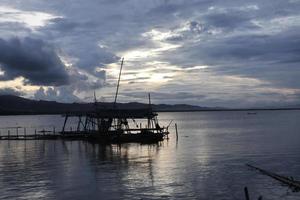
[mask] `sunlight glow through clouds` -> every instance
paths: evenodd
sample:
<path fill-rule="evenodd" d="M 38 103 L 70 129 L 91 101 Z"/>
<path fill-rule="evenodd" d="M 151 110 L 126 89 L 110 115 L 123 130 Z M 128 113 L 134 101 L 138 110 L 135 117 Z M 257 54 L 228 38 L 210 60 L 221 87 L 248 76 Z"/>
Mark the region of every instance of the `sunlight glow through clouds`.
<path fill-rule="evenodd" d="M 24 84 L 25 80 L 23 77 L 19 77 L 17 78 L 16 78 L 12 80 L 4 81 L 0 81 L 0 88 L 8 88 L 12 87 L 15 88 L 19 88 L 18 90 L 25 92 L 33 93 L 38 89 L 39 89 L 40 86 L 38 86 L 28 85 Z"/>
<path fill-rule="evenodd" d="M 147 84 L 148 83 L 153 85 L 154 86 L 164 83 L 172 79 L 171 77 L 175 76 L 176 72 L 172 72 L 172 71 L 168 72 L 168 70 L 163 72 L 159 72 L 160 68 L 156 66 L 148 66 L 148 67 L 137 69 L 124 69 L 122 73 L 122 82 L 131 83 L 143 83 Z M 109 81 L 116 81 L 117 79 L 120 68 L 120 66 L 116 64 L 112 64 L 108 66 L 105 70 L 109 79 Z M 125 68 L 126 68 L 126 62 L 124 67 Z"/>
<path fill-rule="evenodd" d="M 48 13 L 40 12 L 28 11 L 24 11 L 9 7 L 4 6 L 0 6 L 0 13 L 1 15 L 0 22 L 15 22 L 22 23 L 26 24 L 29 28 L 33 29 L 38 27 L 45 26 L 48 21 L 52 19 L 57 18 L 57 16 L 52 15 Z"/>
<path fill-rule="evenodd" d="M 201 70 L 209 68 L 209 66 L 205 65 L 201 65 L 203 66 L 196 66 L 184 68 L 182 69 L 183 71 L 196 70 Z"/>
<path fill-rule="evenodd" d="M 72 65 L 72 61 L 69 57 L 61 55 L 58 55 L 59 58 L 67 69 L 72 67 L 73 63 Z"/>
<path fill-rule="evenodd" d="M 151 36 L 154 47 L 133 49 L 130 49 L 124 52 L 118 52 L 119 57 L 124 57 L 125 61 L 124 66 L 124 71 L 122 74 L 122 80 L 128 83 L 141 83 L 153 85 L 153 87 L 157 87 L 162 84 L 170 81 L 175 74 L 174 69 L 174 66 L 168 66 L 170 63 L 166 63 L 154 62 L 160 58 L 165 52 L 170 52 L 182 46 L 177 44 L 172 44 L 160 41 L 165 37 L 168 37 L 168 35 L 160 35 L 159 36 L 160 32 L 151 29 Z M 115 79 L 117 78 L 119 71 L 120 65 L 116 64 L 111 64 L 106 67 L 105 71 L 107 72 L 108 77 Z M 145 32 L 147 33 L 142 34 L 143 37 L 149 37 L 149 32 Z M 175 67 L 175 69 L 179 71 L 180 69 L 179 67 Z"/>
<path fill-rule="evenodd" d="M 146 40 L 148 39 L 152 40 L 152 41 L 155 46 L 155 47 L 150 48 L 146 48 L 130 49 L 124 52 L 119 52 L 120 57 L 125 57 L 127 61 L 143 61 L 144 59 L 151 58 L 151 60 L 154 60 L 154 58 L 161 55 L 165 52 L 167 52 L 172 51 L 177 49 L 182 46 L 178 44 L 173 44 L 166 42 L 164 42 L 165 39 L 172 36 L 172 32 L 161 32 L 154 29 L 153 29 L 148 32 L 143 33 L 141 34 Z"/>
<path fill-rule="evenodd" d="M 180 36 L 179 34 L 175 33 L 174 33 L 171 31 L 162 32 L 155 29 L 153 29 L 150 31 L 142 34 L 143 37 L 151 38 L 154 41 L 163 41 L 169 38 L 174 37 Z"/>
<path fill-rule="evenodd" d="M 171 44 L 165 43 L 160 43 L 156 43 L 160 46 L 156 48 L 145 48 L 129 50 L 124 52 L 120 52 L 118 53 L 120 56 L 125 58 L 127 62 L 134 61 L 140 61 L 143 59 L 151 59 L 160 55 L 165 52 L 174 50 L 180 47 L 180 45 Z"/>
<path fill-rule="evenodd" d="M 159 31 L 155 29 L 153 29 L 148 32 L 143 33 L 142 36 L 146 38 L 151 40 L 155 46 L 147 49 L 145 48 L 128 50 L 124 52 L 120 52 L 119 56 L 125 58 L 125 69 L 122 76 L 123 80 L 132 83 L 143 83 L 154 87 L 158 87 L 178 77 L 182 76 L 182 74 L 190 71 L 194 71 L 203 70 L 209 67 L 205 65 L 194 66 L 188 67 L 184 67 L 172 65 L 168 62 L 164 62 L 160 61 L 160 57 L 165 52 L 171 53 L 170 52 L 181 47 L 181 45 L 177 44 L 172 44 L 164 41 L 168 38 L 175 35 L 171 31 L 163 32 Z M 112 64 L 106 68 L 107 75 L 116 79 L 118 75 L 120 66 L 115 64 Z M 184 31 L 188 29 L 186 23 L 185 24 L 179 31 Z M 141 65 L 144 68 L 140 68 Z"/>

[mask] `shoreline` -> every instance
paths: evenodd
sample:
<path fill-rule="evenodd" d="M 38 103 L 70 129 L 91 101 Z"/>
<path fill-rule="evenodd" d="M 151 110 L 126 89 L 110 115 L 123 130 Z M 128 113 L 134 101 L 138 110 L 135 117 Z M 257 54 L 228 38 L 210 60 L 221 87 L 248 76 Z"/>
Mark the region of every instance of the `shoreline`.
<path fill-rule="evenodd" d="M 190 110 L 154 110 L 154 112 L 164 113 L 165 112 L 223 112 L 242 111 L 283 111 L 296 110 L 300 110 L 300 108 L 244 108 L 235 108 L 237 109 L 231 108 L 233 109 L 208 109 Z M 0 113 L 0 116 L 12 116 L 31 115 L 64 115 L 69 112 L 20 112 L 16 111 L 14 112 L 10 112 Z"/>

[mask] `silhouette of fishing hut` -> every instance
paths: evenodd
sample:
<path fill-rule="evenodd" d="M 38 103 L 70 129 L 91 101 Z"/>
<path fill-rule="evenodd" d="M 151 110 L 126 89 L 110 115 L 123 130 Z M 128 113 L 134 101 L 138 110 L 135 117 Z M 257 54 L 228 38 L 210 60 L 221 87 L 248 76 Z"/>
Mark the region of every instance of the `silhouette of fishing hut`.
<path fill-rule="evenodd" d="M 111 108 L 98 108 L 95 92 L 94 94 L 95 104 L 95 108 L 89 112 L 71 113 L 66 113 L 61 133 L 56 131 L 54 126 L 52 130 L 39 130 L 35 129 L 33 134 L 32 131 L 28 134 L 25 127 L 21 132 L 22 127 L 6 127 L 7 131 L 3 134 L 0 129 L 0 140 L 31 140 L 54 139 L 70 139 L 89 140 L 94 142 L 115 143 L 135 142 L 146 143 L 153 143 L 161 141 L 168 137 L 168 127 L 161 127 L 158 122 L 157 115 L 152 109 L 150 95 L 149 93 L 149 104 L 148 108 L 138 109 L 121 109 L 117 107 L 117 99 L 119 88 L 121 75 L 124 59 L 122 59 L 114 102 Z M 76 128 L 71 129 L 74 124 L 74 121 L 71 122 L 70 130 L 66 130 L 67 124 L 70 121 L 69 118 L 77 118 Z"/>
<path fill-rule="evenodd" d="M 85 138 L 93 141 L 102 142 L 116 143 L 133 142 L 142 142 L 149 143 L 161 141 L 168 135 L 168 130 L 164 127 L 160 127 L 157 118 L 157 113 L 155 113 L 149 109 L 100 109 L 95 111 L 84 114 L 74 114 L 70 113 L 65 115 L 65 120 L 62 132 L 61 133 L 61 137 L 71 139 L 83 139 Z M 77 126 L 76 130 L 66 130 L 66 125 L 71 117 L 77 118 Z M 141 123 L 142 119 L 144 122 L 146 119 L 146 124 Z"/>
<path fill-rule="evenodd" d="M 138 109 L 121 109 L 117 107 L 117 98 L 120 84 L 120 80 L 124 59 L 122 59 L 114 102 L 112 108 L 100 108 L 98 107 L 95 93 L 94 93 L 95 109 L 92 111 L 84 113 L 66 113 L 61 135 L 62 138 L 75 139 L 86 139 L 97 142 L 116 143 L 134 142 L 151 143 L 161 141 L 168 136 L 169 132 L 167 127 L 161 127 L 159 124 L 156 113 L 152 110 L 150 94 L 149 95 L 149 104 L 148 108 Z M 66 126 L 70 118 L 75 118 L 77 118 L 76 130 L 66 130 Z"/>

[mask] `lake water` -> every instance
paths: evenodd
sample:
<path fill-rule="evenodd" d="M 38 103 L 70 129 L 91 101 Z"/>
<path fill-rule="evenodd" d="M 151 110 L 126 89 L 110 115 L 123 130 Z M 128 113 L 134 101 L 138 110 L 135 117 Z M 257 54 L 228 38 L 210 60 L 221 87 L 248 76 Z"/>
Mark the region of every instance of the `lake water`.
<path fill-rule="evenodd" d="M 245 112 L 203 112 L 181 113 L 159 113 L 162 124 L 167 125 L 171 119 L 178 123 L 179 139 L 177 143 L 173 127 L 171 131 L 170 139 L 156 145 L 125 144 L 120 146 L 116 145 L 109 145 L 105 146 L 82 141 L 63 141 L 59 140 L 39 141 L 0 141 L 0 199 L 125 199 L 177 199 L 240 200 L 244 199 L 243 187 L 247 185 L 252 199 L 257 199 L 259 195 L 263 195 L 264 199 L 300 199 L 300 193 L 294 193 L 286 187 L 272 179 L 246 167 L 246 162 L 268 170 L 300 180 L 300 111 L 258 111 L 256 115 L 249 115 Z M 61 127 L 63 119 L 59 116 L 1 116 L 0 121 L 0 127 L 26 126 L 29 130 L 38 127 Z M 5 129 L 1 129 L 1 134 L 5 134 Z"/>

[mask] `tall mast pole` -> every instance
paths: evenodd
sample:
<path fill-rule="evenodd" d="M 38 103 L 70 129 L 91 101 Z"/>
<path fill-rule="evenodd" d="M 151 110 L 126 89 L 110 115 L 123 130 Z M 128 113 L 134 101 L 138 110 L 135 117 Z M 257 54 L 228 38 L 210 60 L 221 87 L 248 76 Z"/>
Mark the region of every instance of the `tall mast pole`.
<path fill-rule="evenodd" d="M 97 106 L 97 102 L 96 93 L 94 89 L 94 102 L 95 106 Z"/>
<path fill-rule="evenodd" d="M 151 125 L 150 121 L 151 123 L 150 118 L 151 120 L 150 115 L 152 110 L 151 107 L 151 97 L 149 92 L 148 94 L 149 105 L 149 109 L 148 122 L 148 127 L 149 129 Z"/>
<path fill-rule="evenodd" d="M 151 98 L 150 93 L 148 93 L 148 97 L 149 105 L 149 109 L 151 109 Z"/>
<path fill-rule="evenodd" d="M 122 58 L 121 63 L 121 67 L 120 68 L 118 80 L 116 92 L 114 102 L 114 109 L 116 107 L 116 103 L 118 94 L 120 81 L 122 69 L 123 68 L 124 58 Z"/>

